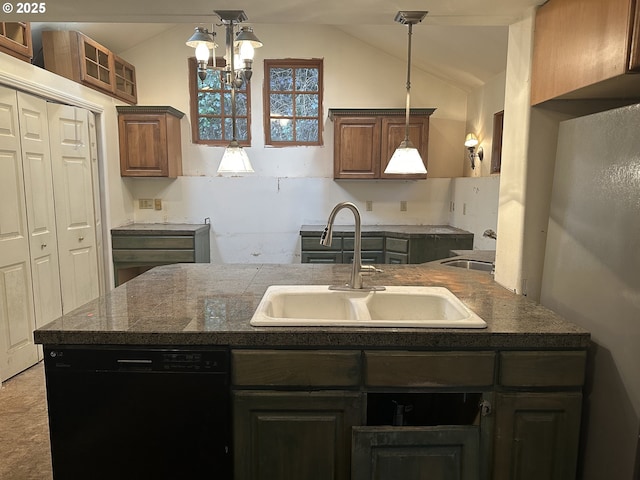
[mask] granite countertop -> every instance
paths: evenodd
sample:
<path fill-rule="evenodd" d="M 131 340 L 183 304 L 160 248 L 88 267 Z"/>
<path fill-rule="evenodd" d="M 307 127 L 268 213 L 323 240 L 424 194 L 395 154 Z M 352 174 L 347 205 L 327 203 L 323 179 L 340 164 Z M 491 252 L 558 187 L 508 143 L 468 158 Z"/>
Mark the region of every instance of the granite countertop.
<path fill-rule="evenodd" d="M 375 234 L 390 234 L 404 236 L 443 235 L 473 235 L 473 233 L 468 231 L 447 225 L 361 225 L 361 231 L 363 236 Z M 309 236 L 321 234 L 324 230 L 326 225 L 302 225 L 300 229 L 300 234 L 304 236 Z M 353 233 L 355 230 L 354 224 L 349 225 L 333 225 L 333 233 Z"/>
<path fill-rule="evenodd" d="M 398 348 L 441 350 L 450 349 L 562 349 L 586 348 L 589 343 L 589 333 L 548 309 L 509 291 L 497 284 L 489 273 L 460 269 L 432 262 L 421 265 L 384 265 L 384 272 L 365 278 L 365 283 L 372 285 L 427 285 L 447 287 L 488 323 L 487 329 L 268 327 L 251 327 L 249 322 L 267 287 L 276 284 L 308 284 L 325 285 L 342 283 L 349 277 L 351 265 L 333 265 L 297 264 L 281 265 L 178 264 L 156 267 L 96 299 L 35 331 L 35 342 L 42 344 L 210 345 L 227 345 L 242 347 Z"/>

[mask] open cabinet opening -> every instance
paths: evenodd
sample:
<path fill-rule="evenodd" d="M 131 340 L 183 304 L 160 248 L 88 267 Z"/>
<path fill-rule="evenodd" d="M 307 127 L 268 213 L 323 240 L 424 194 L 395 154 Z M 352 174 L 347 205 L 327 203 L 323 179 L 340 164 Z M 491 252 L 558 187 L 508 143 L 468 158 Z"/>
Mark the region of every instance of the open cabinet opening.
<path fill-rule="evenodd" d="M 449 425 L 479 425 L 479 407 L 482 397 L 482 393 L 368 393 L 367 398 L 367 426 L 426 426 Z"/>

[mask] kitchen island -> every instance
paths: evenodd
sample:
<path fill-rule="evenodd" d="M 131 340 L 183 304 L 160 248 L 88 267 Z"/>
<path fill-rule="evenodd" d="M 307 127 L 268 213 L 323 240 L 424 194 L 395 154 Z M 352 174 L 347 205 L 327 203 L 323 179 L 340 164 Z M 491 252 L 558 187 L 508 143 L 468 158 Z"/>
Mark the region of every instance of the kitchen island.
<path fill-rule="evenodd" d="M 384 272 L 364 279 L 367 285 L 445 286 L 488 323 L 486 329 L 251 327 L 249 321 L 269 285 L 305 284 L 326 285 L 343 283 L 350 273 L 350 265 L 239 265 L 175 264 L 155 268 L 36 331 L 35 338 L 50 353 L 66 346 L 86 349 L 125 348 L 224 348 L 229 350 L 233 443 L 233 479 L 298 478 L 363 479 L 377 467 L 379 478 L 399 478 L 416 468 L 425 468 L 427 456 L 447 472 L 464 471 L 467 479 L 529 478 L 532 471 L 539 473 L 539 478 L 568 479 L 575 477 L 582 397 L 589 333 L 549 310 L 496 284 L 489 273 L 464 270 L 434 262 L 420 265 L 385 265 Z M 383 453 L 406 449 L 400 464 Z M 442 478 L 455 478 L 444 472 Z"/>

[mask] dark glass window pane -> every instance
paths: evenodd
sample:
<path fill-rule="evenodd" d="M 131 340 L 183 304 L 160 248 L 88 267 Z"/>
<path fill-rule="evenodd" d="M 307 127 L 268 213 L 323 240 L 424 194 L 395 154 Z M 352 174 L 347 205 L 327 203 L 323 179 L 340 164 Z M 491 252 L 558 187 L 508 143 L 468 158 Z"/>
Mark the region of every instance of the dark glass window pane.
<path fill-rule="evenodd" d="M 220 115 L 221 110 L 220 99 L 220 93 L 210 92 L 200 92 L 198 95 L 198 113 L 201 114 L 216 115 Z"/>
<path fill-rule="evenodd" d="M 313 117 L 318 116 L 318 96 L 315 94 L 297 94 L 296 97 L 296 116 Z"/>
<path fill-rule="evenodd" d="M 271 116 L 286 116 L 290 117 L 293 116 L 293 96 L 286 94 L 270 94 L 270 106 Z"/>
<path fill-rule="evenodd" d="M 288 142 L 293 141 L 293 122 L 288 119 L 272 119 L 270 123 L 270 127 L 271 137 L 273 141 L 277 141 Z"/>
<path fill-rule="evenodd" d="M 270 90 L 275 91 L 293 91 L 293 68 L 272 68 L 270 71 Z"/>
<path fill-rule="evenodd" d="M 318 140 L 318 121 L 314 119 L 315 120 L 296 120 L 296 140 L 299 142 L 314 142 Z"/>
<path fill-rule="evenodd" d="M 318 91 L 319 87 L 318 76 L 319 72 L 317 68 L 297 68 L 296 71 L 296 91 Z"/>
<path fill-rule="evenodd" d="M 221 118 L 200 117 L 199 120 L 199 135 L 201 140 L 214 140 L 222 138 L 222 133 Z"/>

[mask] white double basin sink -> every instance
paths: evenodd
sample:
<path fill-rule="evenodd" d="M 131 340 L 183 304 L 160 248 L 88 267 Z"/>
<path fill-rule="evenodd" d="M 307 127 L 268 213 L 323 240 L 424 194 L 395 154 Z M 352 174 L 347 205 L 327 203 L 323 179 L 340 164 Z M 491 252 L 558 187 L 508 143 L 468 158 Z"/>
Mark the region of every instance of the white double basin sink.
<path fill-rule="evenodd" d="M 477 315 L 450 291 L 443 287 L 397 286 L 388 286 L 382 291 L 356 290 L 333 290 L 325 285 L 279 285 L 268 287 L 250 322 L 252 326 L 327 327 L 381 327 L 406 328 L 486 328 L 486 322 Z"/>

